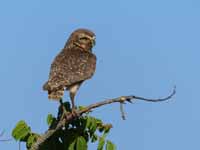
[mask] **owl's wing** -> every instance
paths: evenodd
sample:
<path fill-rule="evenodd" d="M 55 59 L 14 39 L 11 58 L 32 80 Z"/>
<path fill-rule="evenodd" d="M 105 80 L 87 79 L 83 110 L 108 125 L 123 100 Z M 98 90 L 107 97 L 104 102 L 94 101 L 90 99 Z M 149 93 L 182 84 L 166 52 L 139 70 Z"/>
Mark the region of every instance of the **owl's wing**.
<path fill-rule="evenodd" d="M 63 49 L 61 53 L 56 57 L 51 66 L 51 70 L 50 72 L 49 79 L 46 86 L 47 87 L 46 90 L 48 90 L 48 88 L 52 90 L 70 86 L 81 81 L 87 80 L 87 79 L 91 78 L 95 71 L 96 65 L 96 56 L 93 54 L 89 52 L 81 50 L 82 49 Z M 45 90 L 45 86 L 44 84 L 44 88 Z"/>

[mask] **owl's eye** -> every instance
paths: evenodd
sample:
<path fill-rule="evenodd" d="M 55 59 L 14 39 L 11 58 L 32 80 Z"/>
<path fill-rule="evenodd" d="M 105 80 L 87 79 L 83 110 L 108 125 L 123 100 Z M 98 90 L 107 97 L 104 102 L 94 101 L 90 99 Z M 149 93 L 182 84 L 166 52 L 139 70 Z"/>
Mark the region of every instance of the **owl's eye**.
<path fill-rule="evenodd" d="M 88 38 L 86 37 L 81 37 L 80 40 L 88 40 Z"/>

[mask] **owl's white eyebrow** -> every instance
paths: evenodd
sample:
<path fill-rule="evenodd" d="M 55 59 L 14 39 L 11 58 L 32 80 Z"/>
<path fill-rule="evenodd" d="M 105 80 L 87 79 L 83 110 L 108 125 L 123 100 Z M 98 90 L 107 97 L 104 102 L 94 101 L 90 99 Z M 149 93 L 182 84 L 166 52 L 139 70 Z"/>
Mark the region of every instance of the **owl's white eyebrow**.
<path fill-rule="evenodd" d="M 92 37 L 87 35 L 84 37 L 86 37 L 91 40 L 95 40 L 96 38 L 96 36 L 92 36 Z"/>

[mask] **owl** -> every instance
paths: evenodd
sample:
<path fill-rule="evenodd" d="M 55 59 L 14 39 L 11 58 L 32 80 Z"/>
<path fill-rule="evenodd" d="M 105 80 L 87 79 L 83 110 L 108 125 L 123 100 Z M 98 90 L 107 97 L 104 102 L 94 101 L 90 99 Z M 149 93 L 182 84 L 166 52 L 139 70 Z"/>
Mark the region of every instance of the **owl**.
<path fill-rule="evenodd" d="M 51 65 L 48 81 L 43 85 L 43 90 L 48 91 L 48 98 L 54 100 L 61 100 L 64 94 L 64 91 L 68 89 L 72 105 L 72 111 L 75 111 L 75 106 L 74 99 L 77 92 L 80 86 L 85 80 L 90 79 L 93 75 L 95 71 L 96 65 L 96 58 L 95 54 L 92 53 L 92 49 L 95 44 L 95 34 L 91 31 L 87 29 L 77 29 L 71 34 L 64 47 L 58 55 L 56 56 Z"/>

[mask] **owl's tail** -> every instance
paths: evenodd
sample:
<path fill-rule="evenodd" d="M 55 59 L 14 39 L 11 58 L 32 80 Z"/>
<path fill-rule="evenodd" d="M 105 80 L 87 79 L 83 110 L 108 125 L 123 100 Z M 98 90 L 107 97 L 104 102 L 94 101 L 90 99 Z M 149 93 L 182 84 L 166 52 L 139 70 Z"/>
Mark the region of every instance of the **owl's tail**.
<path fill-rule="evenodd" d="M 63 97 L 64 93 L 64 90 L 59 90 L 55 91 L 48 91 L 48 98 L 52 100 L 59 100 Z"/>
<path fill-rule="evenodd" d="M 50 85 L 49 85 L 47 81 L 43 86 L 43 90 L 48 91 L 48 98 L 51 100 L 59 100 L 63 97 L 64 93 L 64 88 L 52 89 Z"/>

